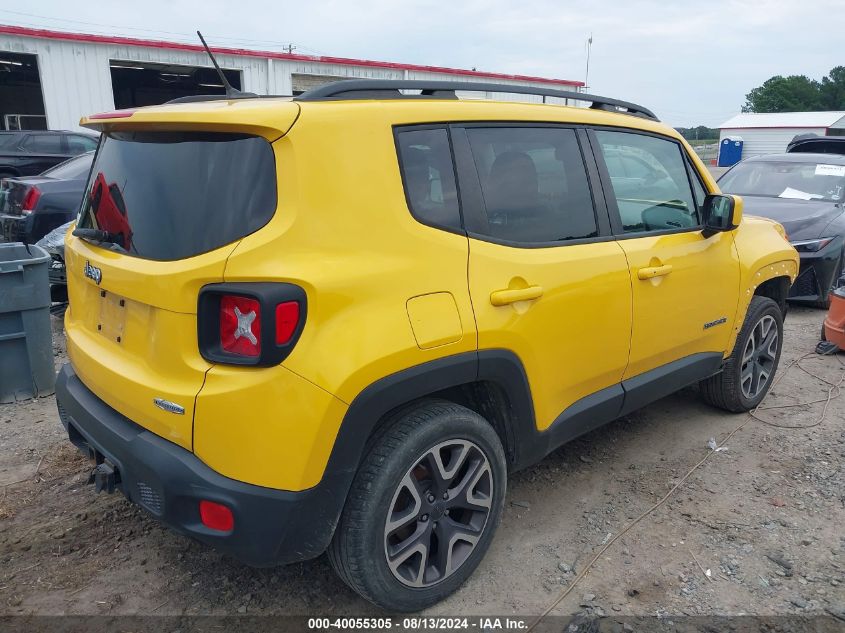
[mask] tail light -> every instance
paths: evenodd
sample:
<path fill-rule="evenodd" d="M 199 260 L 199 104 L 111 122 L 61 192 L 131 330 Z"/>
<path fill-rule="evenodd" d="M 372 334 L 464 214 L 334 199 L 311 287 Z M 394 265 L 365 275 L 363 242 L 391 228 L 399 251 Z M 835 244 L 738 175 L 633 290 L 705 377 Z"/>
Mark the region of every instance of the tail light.
<path fill-rule="evenodd" d="M 41 195 L 41 191 L 35 186 L 31 186 L 25 194 L 21 204 L 21 211 L 24 213 L 31 213 L 35 208 Z"/>
<path fill-rule="evenodd" d="M 303 329 L 306 315 L 306 297 L 303 289 L 296 285 L 284 283 L 222 283 L 205 286 L 200 292 L 198 304 L 198 341 L 201 355 L 210 362 L 240 365 L 270 366 L 279 364 L 293 349 Z"/>

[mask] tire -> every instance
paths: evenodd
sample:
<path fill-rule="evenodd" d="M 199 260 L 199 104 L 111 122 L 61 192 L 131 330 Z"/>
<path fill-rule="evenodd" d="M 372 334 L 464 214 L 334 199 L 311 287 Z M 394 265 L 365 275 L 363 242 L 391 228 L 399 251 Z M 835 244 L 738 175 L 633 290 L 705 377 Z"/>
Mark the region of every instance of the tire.
<path fill-rule="evenodd" d="M 415 612 L 437 603 L 458 589 L 474 571 L 488 549 L 501 517 L 506 488 L 506 460 L 500 440 L 491 425 L 475 412 L 450 402 L 429 400 L 413 405 L 394 417 L 371 443 L 355 477 L 328 553 L 329 561 L 341 579 L 364 598 L 385 609 L 396 612 Z M 438 544 L 448 540 L 450 547 L 444 549 Z"/>
<path fill-rule="evenodd" d="M 749 306 L 744 323 L 740 331 L 733 351 L 720 372 L 700 382 L 700 390 L 705 401 L 714 406 L 733 412 L 746 412 L 755 408 L 764 398 L 770 387 L 779 362 L 783 341 L 783 327 L 782 314 L 776 302 L 766 297 L 754 296 Z M 777 337 L 773 342 L 769 337 L 771 332 Z"/>

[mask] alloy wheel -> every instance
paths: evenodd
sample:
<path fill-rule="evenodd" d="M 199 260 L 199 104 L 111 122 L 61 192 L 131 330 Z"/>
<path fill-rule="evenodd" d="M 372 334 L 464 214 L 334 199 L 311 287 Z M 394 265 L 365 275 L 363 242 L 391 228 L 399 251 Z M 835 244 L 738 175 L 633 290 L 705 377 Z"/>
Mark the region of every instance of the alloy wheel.
<path fill-rule="evenodd" d="M 467 440 L 454 439 L 443 442 L 428 450 L 417 459 L 401 480 L 393 496 L 385 523 L 384 536 L 384 550 L 388 565 L 395 578 L 407 586 L 420 588 L 437 584 L 453 574 L 469 557 L 478 543 L 488 522 L 493 498 L 493 479 L 491 466 L 484 452 L 475 444 Z"/>
<path fill-rule="evenodd" d="M 779 348 L 779 336 L 777 323 L 771 315 L 765 315 L 755 325 L 746 343 L 742 358 L 740 377 L 742 393 L 747 398 L 751 400 L 757 397 L 767 386 L 774 371 Z"/>

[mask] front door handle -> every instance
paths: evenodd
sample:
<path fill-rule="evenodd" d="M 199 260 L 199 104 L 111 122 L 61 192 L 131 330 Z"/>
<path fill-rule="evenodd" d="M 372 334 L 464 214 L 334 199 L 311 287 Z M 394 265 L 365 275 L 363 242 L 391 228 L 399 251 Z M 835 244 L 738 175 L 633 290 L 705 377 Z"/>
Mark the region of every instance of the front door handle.
<path fill-rule="evenodd" d="M 526 288 L 514 289 L 506 289 L 494 291 L 490 294 L 490 301 L 493 306 L 503 306 L 517 302 L 522 301 L 534 300 L 540 298 L 543 294 L 543 287 L 535 285 Z"/>
<path fill-rule="evenodd" d="M 673 268 L 671 264 L 652 267 L 646 267 L 638 269 L 637 274 L 639 280 L 646 280 L 670 274 Z"/>

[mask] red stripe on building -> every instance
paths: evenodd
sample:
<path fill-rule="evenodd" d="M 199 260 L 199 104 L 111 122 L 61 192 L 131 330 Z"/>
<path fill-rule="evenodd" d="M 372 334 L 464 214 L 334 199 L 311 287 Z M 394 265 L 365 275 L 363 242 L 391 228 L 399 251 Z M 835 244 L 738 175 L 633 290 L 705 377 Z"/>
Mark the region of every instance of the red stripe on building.
<path fill-rule="evenodd" d="M 304 61 L 351 66 L 438 73 L 476 77 L 480 78 L 553 84 L 582 87 L 586 84 L 579 81 L 487 72 L 431 66 L 325 56 L 316 56 L 234 48 L 210 47 L 216 53 L 239 56 L 279 59 L 294 61 Z M 0 34 L 6 34 L 45 39 L 66 40 L 102 44 L 120 45 L 203 52 L 204 48 L 200 45 L 118 36 L 109 36 L 38 29 L 9 25 L 0 25 Z"/>

